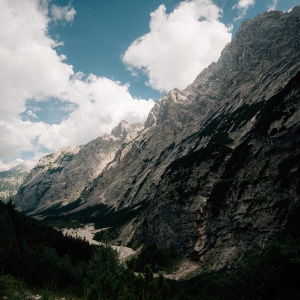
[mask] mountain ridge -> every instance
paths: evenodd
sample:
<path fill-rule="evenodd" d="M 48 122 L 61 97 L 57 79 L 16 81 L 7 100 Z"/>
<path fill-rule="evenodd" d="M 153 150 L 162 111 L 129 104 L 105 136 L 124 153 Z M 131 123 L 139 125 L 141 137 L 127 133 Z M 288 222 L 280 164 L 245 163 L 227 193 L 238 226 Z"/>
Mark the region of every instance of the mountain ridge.
<path fill-rule="evenodd" d="M 194 262 L 198 266 L 192 273 L 214 271 L 232 267 L 249 249 L 261 249 L 270 240 L 279 234 L 299 196 L 299 165 L 290 163 L 299 156 L 299 102 L 300 40 L 300 6 L 288 13 L 276 12 L 265 13 L 243 23 L 232 42 L 225 47 L 219 60 L 202 71 L 192 84 L 182 91 L 176 89 L 169 92 L 152 108 L 142 130 L 132 139 L 119 145 L 108 163 L 69 203 L 77 201 L 66 213 L 71 217 L 94 205 L 105 205 L 113 217 L 114 213 L 124 214 L 124 219 L 116 227 L 118 234 L 112 239 L 115 244 L 131 245 L 156 244 L 162 247 L 173 248 L 184 253 L 187 260 Z M 21 187 L 15 201 L 19 207 L 25 207 Z M 104 217 L 96 206 L 91 215 L 96 220 Z M 133 213 L 137 206 L 141 208 L 138 215 Z M 59 217 L 59 209 L 54 214 Z M 285 182 L 284 175 L 290 179 Z"/>
<path fill-rule="evenodd" d="M 13 197 L 17 192 L 19 187 L 22 183 L 25 177 L 26 177 L 30 170 L 24 163 L 23 163 L 8 169 L 10 170 L 0 172 L 0 198 L 4 201 L 6 201 Z"/>

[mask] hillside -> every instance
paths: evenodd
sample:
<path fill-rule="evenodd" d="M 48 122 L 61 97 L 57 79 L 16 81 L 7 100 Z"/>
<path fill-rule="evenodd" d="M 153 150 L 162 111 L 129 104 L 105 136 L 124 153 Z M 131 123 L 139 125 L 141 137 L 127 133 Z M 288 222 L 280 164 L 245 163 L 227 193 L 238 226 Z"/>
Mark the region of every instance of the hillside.
<path fill-rule="evenodd" d="M 248 251 L 262 249 L 281 234 L 299 201 L 299 194 L 300 80 L 300 7 L 295 7 L 290 13 L 268 12 L 244 22 L 232 42 L 225 47 L 219 60 L 208 67 L 184 90 L 172 90 L 159 100 L 150 113 L 142 131 L 137 132 L 134 138 L 114 144 L 114 148 L 101 168 L 97 169 L 100 164 L 92 155 L 84 157 L 78 171 L 84 183 L 74 194 L 74 188 L 69 189 L 73 194 L 65 201 L 61 184 L 68 185 L 67 179 L 76 170 L 68 161 L 63 169 L 51 169 L 39 174 L 38 180 L 33 181 L 37 167 L 29 175 L 14 200 L 18 207 L 37 216 L 44 216 L 46 221 L 71 220 L 77 219 L 83 222 L 94 222 L 98 228 L 108 228 L 112 242 L 137 248 L 142 245 L 156 245 L 165 249 L 174 249 L 185 257 L 181 268 L 186 268 L 187 262 L 193 265 L 190 276 L 205 272 L 218 271 L 234 267 Z M 90 177 L 82 176 L 92 165 L 99 171 Z M 91 153 L 103 153 L 103 144 L 98 144 Z M 85 145 L 76 156 L 83 152 Z M 76 176 L 71 182 L 77 182 Z"/>
<path fill-rule="evenodd" d="M 21 164 L 14 167 L 7 171 L 4 171 L 0 172 L 0 199 L 6 201 L 17 193 L 18 189 L 22 184 L 24 179 L 29 172 L 31 170 L 24 165 L 25 164 Z"/>

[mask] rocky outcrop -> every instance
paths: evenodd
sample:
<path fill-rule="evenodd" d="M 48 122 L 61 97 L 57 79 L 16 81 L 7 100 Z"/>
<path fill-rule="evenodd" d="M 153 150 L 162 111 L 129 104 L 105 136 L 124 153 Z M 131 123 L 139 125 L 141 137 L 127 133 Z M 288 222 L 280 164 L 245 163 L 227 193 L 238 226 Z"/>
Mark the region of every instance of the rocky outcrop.
<path fill-rule="evenodd" d="M 85 221 L 96 221 L 104 226 L 104 219 L 110 216 L 117 221 L 118 236 L 113 242 L 125 245 L 157 244 L 163 247 L 172 247 L 185 253 L 188 259 L 194 261 L 193 268 L 195 272 L 211 271 L 231 267 L 250 249 L 261 249 L 283 229 L 293 207 L 299 200 L 299 161 L 300 37 L 300 6 L 288 13 L 276 12 L 265 13 L 243 23 L 233 41 L 225 47 L 218 62 L 212 64 L 199 75 L 194 82 L 183 91 L 173 90 L 160 99 L 150 112 L 144 128 L 134 139 L 129 140 L 115 148 L 116 153 L 105 167 L 101 167 L 72 199 L 78 199 L 77 205 L 65 211 L 72 218 L 78 218 L 81 212 L 91 214 Z M 24 201 L 23 195 L 17 203 L 21 206 Z M 94 151 L 103 151 L 100 144 Z M 56 199 L 48 197 L 49 205 Z M 123 129 L 115 129 L 118 135 Z M 40 199 L 47 201 L 44 195 Z M 35 188 L 36 184 L 32 184 L 31 189 Z M 17 195 L 22 195 L 22 188 Z M 42 185 L 48 181 L 41 180 Z"/>
<path fill-rule="evenodd" d="M 55 210 L 53 206 L 57 209 L 77 200 L 83 189 L 96 177 L 97 177 L 106 166 L 114 157 L 116 150 L 125 142 L 134 138 L 142 127 L 141 123 L 130 125 L 123 120 L 117 127 L 113 129 L 111 135 L 104 135 L 93 140 L 84 146 L 72 148 L 68 147 L 60 149 L 58 152 L 43 157 L 26 178 L 23 185 L 19 189 L 17 194 L 14 198 L 14 201 L 19 208 L 29 213 L 35 214 L 51 207 L 53 212 Z"/>
<path fill-rule="evenodd" d="M 211 119 L 201 131 L 189 139 L 190 152 L 170 164 L 163 175 L 155 196 L 146 214 L 135 220 L 136 231 L 133 239 L 148 244 L 159 244 L 165 247 L 173 247 L 188 254 L 188 258 L 199 263 L 198 271 L 217 270 L 230 267 L 250 249 L 260 249 L 281 232 L 290 213 L 300 198 L 299 172 L 300 168 L 300 116 L 299 112 L 300 92 L 300 72 L 281 91 L 262 103 L 241 108 L 233 114 L 225 112 Z M 229 137 L 235 128 L 244 132 L 243 127 L 249 128 L 238 143 Z M 211 130 L 214 134 L 207 139 L 205 130 Z M 205 145 L 200 143 L 205 140 Z"/>
<path fill-rule="evenodd" d="M 291 165 L 283 172 L 283 168 L 297 156 L 299 113 L 299 93 L 298 88 L 300 66 L 299 29 L 300 7 L 287 14 L 276 12 L 267 13 L 244 23 L 234 39 L 224 50 L 220 59 L 201 73 L 192 85 L 183 91 L 174 90 L 161 99 L 150 113 L 145 125 L 146 130 L 132 142 L 124 145 L 108 169 L 92 182 L 81 196 L 88 203 L 104 203 L 119 210 L 147 202 L 146 210 L 124 225 L 119 236 L 115 241 L 123 244 L 134 243 L 158 244 L 164 247 L 174 247 L 199 264 L 199 271 L 220 269 L 232 266 L 248 249 L 261 248 L 283 228 L 291 207 L 299 198 L 297 175 L 299 171 L 298 165 Z M 281 183 L 282 173 L 291 174 L 291 181 L 284 188 Z"/>
<path fill-rule="evenodd" d="M 0 172 L 0 199 L 4 201 L 8 200 L 14 196 L 16 194 L 24 179 L 28 174 L 30 170 L 26 165 L 22 164 L 21 164 L 14 167 L 7 171 L 4 171 Z"/>

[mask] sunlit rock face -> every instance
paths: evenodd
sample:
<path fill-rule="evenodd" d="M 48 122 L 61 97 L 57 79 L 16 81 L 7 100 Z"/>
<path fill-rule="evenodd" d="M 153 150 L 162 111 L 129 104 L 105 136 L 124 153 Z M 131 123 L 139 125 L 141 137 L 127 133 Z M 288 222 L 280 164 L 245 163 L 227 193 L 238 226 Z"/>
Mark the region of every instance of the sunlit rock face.
<path fill-rule="evenodd" d="M 72 216 L 73 212 L 84 211 L 89 206 L 102 204 L 112 216 L 122 216 L 117 226 L 119 235 L 113 242 L 125 245 L 157 244 L 163 247 L 172 247 L 186 254 L 186 258 L 196 263 L 195 273 L 232 267 L 249 249 L 261 249 L 283 230 L 293 206 L 299 201 L 299 144 L 300 130 L 299 126 L 300 70 L 300 6 L 288 13 L 270 12 L 258 16 L 254 19 L 245 21 L 231 43 L 226 46 L 219 60 L 208 67 L 183 91 L 175 89 L 166 94 L 151 110 L 143 128 L 133 129 L 134 135 L 125 134 L 122 128 L 116 128 L 110 136 L 101 137 L 77 150 L 72 161 L 65 162 L 60 153 L 54 160 L 60 159 L 61 171 L 55 173 L 51 168 L 35 169 L 31 172 L 16 197 L 16 204 L 24 210 L 36 211 L 60 203 L 76 201 L 77 205 L 64 212 Z M 103 211 L 95 209 L 92 216 L 101 219 Z"/>
<path fill-rule="evenodd" d="M 22 164 L 21 164 L 14 167 L 7 171 L 4 171 L 0 172 L 0 200 L 5 201 L 9 201 L 17 192 L 24 179 L 29 172 L 30 170 L 26 165 Z"/>
<path fill-rule="evenodd" d="M 132 140 L 143 127 L 142 123 L 130 125 L 123 120 L 117 127 L 113 129 L 111 134 L 102 136 L 95 139 L 83 146 L 77 147 L 66 147 L 61 149 L 57 152 L 43 157 L 26 178 L 23 185 L 19 189 L 17 194 L 14 198 L 15 203 L 21 209 L 27 212 L 34 214 L 49 208 L 55 204 L 57 207 L 64 206 L 77 200 L 82 191 L 93 179 L 99 175 L 106 166 L 114 157 L 117 150 L 121 145 L 129 140 Z"/>

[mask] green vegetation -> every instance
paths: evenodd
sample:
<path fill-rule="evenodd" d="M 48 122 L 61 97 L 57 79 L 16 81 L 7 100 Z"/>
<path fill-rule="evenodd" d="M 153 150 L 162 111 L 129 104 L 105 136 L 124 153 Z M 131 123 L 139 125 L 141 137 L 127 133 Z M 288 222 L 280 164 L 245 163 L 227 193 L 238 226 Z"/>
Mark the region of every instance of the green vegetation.
<path fill-rule="evenodd" d="M 75 154 L 70 152 L 62 152 L 61 157 L 62 157 L 64 161 L 72 161 L 73 159 Z"/>
<path fill-rule="evenodd" d="M 50 174 L 59 173 L 63 170 L 63 167 L 59 167 L 55 168 L 49 169 L 48 173 Z"/>
<path fill-rule="evenodd" d="M 88 262 L 92 255 L 94 250 L 87 242 L 69 237 L 64 237 L 62 233 L 51 228 L 40 225 L 38 222 L 27 218 L 15 210 L 11 202 L 7 204 L 0 203 L 0 275 L 11 275 L 29 286 L 41 289 L 64 290 L 67 294 L 71 293 L 76 295 L 82 293 L 84 286 L 82 279 L 87 272 L 88 266 Z"/>
<path fill-rule="evenodd" d="M 134 258 L 127 262 L 127 266 L 131 269 L 136 272 L 142 272 L 145 266 L 149 265 L 153 271 L 157 273 L 161 271 L 168 273 L 170 273 L 175 270 L 178 265 L 183 258 L 182 254 L 177 252 L 174 248 L 169 249 L 165 249 L 154 244 L 144 246 L 141 252 L 138 257 Z"/>
<path fill-rule="evenodd" d="M 69 224 L 74 222 L 81 223 L 94 223 L 96 229 L 100 229 L 110 227 L 108 230 L 102 231 L 95 235 L 95 239 L 98 241 L 108 241 L 113 239 L 118 236 L 119 229 L 143 211 L 147 209 L 149 204 L 146 201 L 138 204 L 131 207 L 121 209 L 117 211 L 109 206 L 102 204 L 93 205 L 74 213 L 67 214 L 63 214 L 64 213 L 68 211 L 73 209 L 80 204 L 80 199 L 76 201 L 65 206 L 55 205 L 41 213 L 49 215 L 44 218 L 44 223 L 45 222 L 56 227 L 60 227 L 59 223 L 67 223 Z M 57 215 L 51 216 L 52 213 Z M 63 215 L 59 215 L 61 212 Z"/>
<path fill-rule="evenodd" d="M 16 211 L 11 203 L 5 204 L 0 202 L 0 298 L 15 299 L 33 299 L 33 295 L 40 295 L 44 299 L 86 299 L 90 300 L 99 299 L 134 299 L 138 300 L 163 299 L 185 300 L 204 299 L 210 300 L 227 299 L 298 299 L 300 295 L 300 288 L 299 284 L 300 272 L 300 205 L 295 205 L 292 210 L 286 226 L 286 230 L 278 240 L 271 243 L 261 253 L 249 253 L 234 270 L 201 275 L 186 281 L 176 281 L 166 280 L 158 271 L 170 271 L 179 263 L 182 257 L 172 249 L 164 249 L 155 245 L 150 245 L 145 247 L 138 258 L 131 260 L 127 266 L 120 262 L 117 252 L 106 244 L 98 247 L 92 247 L 84 241 L 62 236 L 60 232 L 25 217 L 20 213 Z"/>
<path fill-rule="evenodd" d="M 32 299 L 35 294 L 41 295 L 43 299 L 59 299 L 63 297 L 67 299 L 166 299 L 170 291 L 167 283 L 162 274 L 155 278 L 149 266 L 145 268 L 143 274 L 136 275 L 120 262 L 117 252 L 107 245 L 92 247 L 87 242 L 69 237 L 65 237 L 59 232 L 49 227 L 43 226 L 38 222 L 28 218 L 15 210 L 13 205 L 10 201 L 8 204 L 0 203 L 0 297 L 7 297 L 7 299 Z"/>

